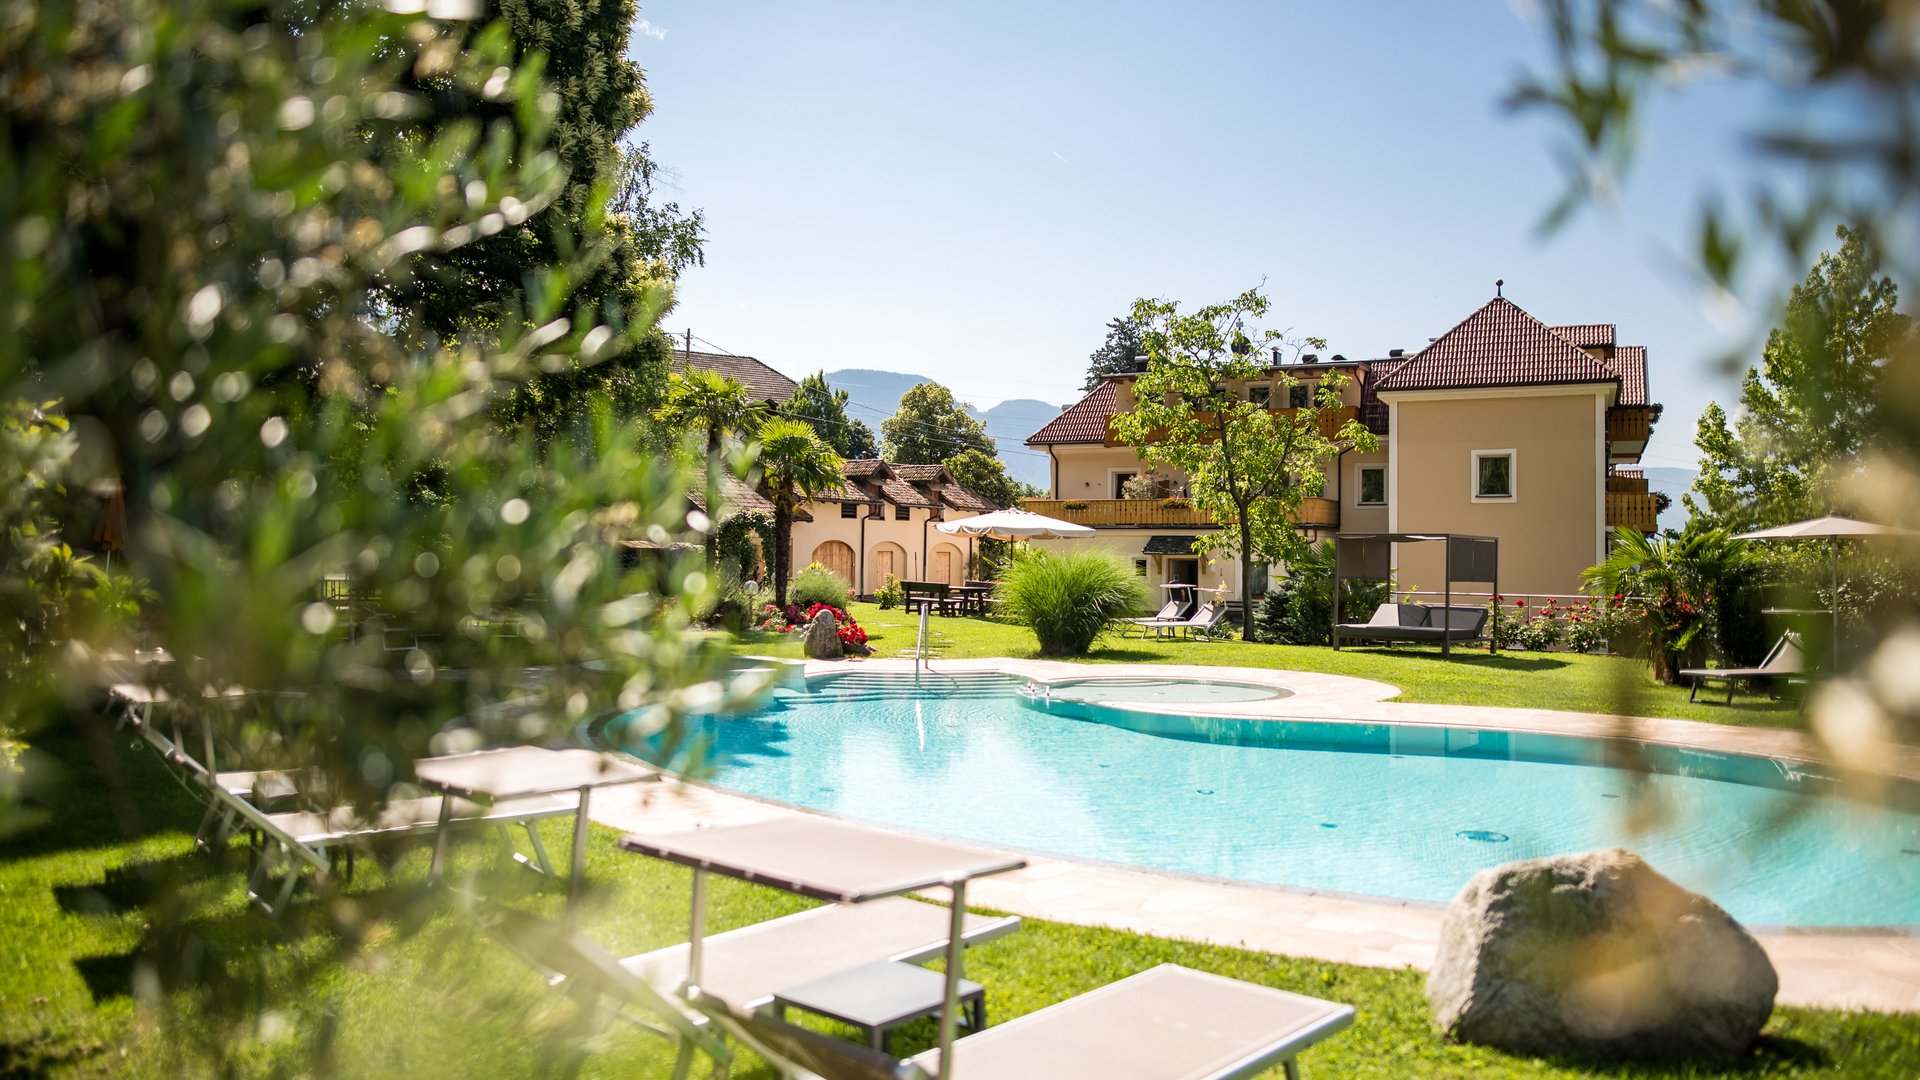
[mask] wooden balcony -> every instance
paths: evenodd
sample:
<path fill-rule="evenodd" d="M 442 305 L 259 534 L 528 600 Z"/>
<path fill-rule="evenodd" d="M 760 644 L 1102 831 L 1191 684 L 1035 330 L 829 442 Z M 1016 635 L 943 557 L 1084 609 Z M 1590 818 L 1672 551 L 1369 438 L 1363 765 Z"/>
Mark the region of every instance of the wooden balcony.
<path fill-rule="evenodd" d="M 1319 411 L 1319 428 L 1322 435 L 1329 438 L 1334 438 L 1343 426 L 1359 416 L 1359 408 L 1352 406 L 1343 406 L 1336 409 L 1323 409 Z M 1105 439 L 1105 444 L 1110 447 L 1125 445 L 1115 437 L 1110 424 Z M 1291 408 L 1270 410 L 1278 415 L 1290 419 L 1299 411 Z M 1156 441 L 1162 434 L 1157 431 L 1150 435 L 1149 441 Z M 1198 417 L 1204 421 L 1211 419 L 1212 413 L 1204 413 Z"/>
<path fill-rule="evenodd" d="M 1645 533 L 1654 533 L 1657 528 L 1657 507 L 1653 493 L 1647 492 L 1624 492 L 1611 490 L 1605 495 L 1606 525 L 1610 528 L 1623 526 L 1634 528 Z"/>
<path fill-rule="evenodd" d="M 1611 493 L 1623 493 L 1644 494 L 1649 491 L 1649 481 L 1642 475 L 1625 475 L 1616 472 L 1607 476 L 1607 491 Z"/>
<path fill-rule="evenodd" d="M 1054 518 L 1097 528 L 1215 528 L 1214 523 L 1200 510 L 1159 499 L 1122 500 L 1077 500 L 1023 499 L 1022 509 Z M 1339 503 L 1335 500 L 1315 497 L 1304 499 L 1296 524 L 1321 528 L 1337 528 L 1339 523 Z"/>
<path fill-rule="evenodd" d="M 1621 444 L 1644 444 L 1649 440 L 1652 424 L 1652 417 L 1650 409 L 1638 407 L 1610 408 L 1606 415 L 1607 438 L 1609 442 Z"/>

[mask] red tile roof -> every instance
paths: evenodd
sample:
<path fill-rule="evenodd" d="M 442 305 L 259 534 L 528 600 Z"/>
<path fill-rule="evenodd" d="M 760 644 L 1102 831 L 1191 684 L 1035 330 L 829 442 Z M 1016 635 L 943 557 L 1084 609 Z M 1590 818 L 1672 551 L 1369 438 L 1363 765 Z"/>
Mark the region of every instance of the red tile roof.
<path fill-rule="evenodd" d="M 1621 390 L 1616 404 L 1622 406 L 1649 406 L 1646 350 L 1644 346 L 1620 345 L 1617 349 L 1611 365 L 1621 379 Z"/>
<path fill-rule="evenodd" d="M 1615 342 L 1615 324 L 1576 324 L 1572 325 L 1552 327 L 1552 329 L 1578 346 L 1587 347 L 1613 346 Z"/>
<path fill-rule="evenodd" d="M 1618 377 L 1610 367 L 1511 302 L 1497 297 L 1408 359 L 1376 383 L 1378 391 L 1573 384 L 1615 381 Z"/>
<path fill-rule="evenodd" d="M 1114 380 L 1105 380 L 1079 402 L 1067 408 L 1061 415 L 1050 421 L 1026 440 L 1027 445 L 1087 443 L 1103 443 L 1106 438 L 1108 421 L 1115 411 L 1117 399 L 1116 386 Z"/>

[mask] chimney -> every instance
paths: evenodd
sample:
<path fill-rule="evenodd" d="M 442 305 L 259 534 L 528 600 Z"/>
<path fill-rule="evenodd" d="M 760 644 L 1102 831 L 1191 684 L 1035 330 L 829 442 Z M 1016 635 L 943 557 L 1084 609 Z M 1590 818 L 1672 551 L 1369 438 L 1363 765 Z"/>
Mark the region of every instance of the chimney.
<path fill-rule="evenodd" d="M 1273 366 L 1280 366 L 1283 362 L 1281 349 L 1278 345 L 1271 348 L 1271 355 Z"/>
<path fill-rule="evenodd" d="M 1399 348 L 1393 348 L 1395 349 L 1390 349 L 1388 354 L 1389 358 L 1400 358 L 1404 356 L 1406 350 Z"/>

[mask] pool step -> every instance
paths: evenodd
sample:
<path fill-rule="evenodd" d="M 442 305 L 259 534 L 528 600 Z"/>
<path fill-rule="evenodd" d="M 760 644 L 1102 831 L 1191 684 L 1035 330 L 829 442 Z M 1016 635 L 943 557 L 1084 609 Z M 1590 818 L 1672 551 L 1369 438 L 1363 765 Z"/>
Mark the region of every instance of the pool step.
<path fill-rule="evenodd" d="M 943 673 L 927 671 L 919 675 L 882 673 L 851 673 L 814 680 L 809 690 L 812 696 L 840 699 L 878 700 L 913 700 L 936 696 L 943 700 L 964 699 L 1000 698 L 1022 685 L 1022 680 L 995 672 Z"/>

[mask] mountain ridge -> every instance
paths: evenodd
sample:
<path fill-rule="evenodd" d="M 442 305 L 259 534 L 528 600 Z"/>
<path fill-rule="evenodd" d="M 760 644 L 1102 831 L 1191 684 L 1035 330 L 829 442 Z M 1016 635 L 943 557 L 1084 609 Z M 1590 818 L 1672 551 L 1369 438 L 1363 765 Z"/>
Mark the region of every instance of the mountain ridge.
<path fill-rule="evenodd" d="M 1044 489 L 1051 483 L 1050 463 L 1046 455 L 1026 448 L 1025 439 L 1060 413 L 1065 406 L 1028 398 L 1006 399 L 984 410 L 962 400 L 961 404 L 967 413 L 984 425 L 1012 479 Z M 938 380 L 922 375 L 873 369 L 844 369 L 825 373 L 830 388 L 849 392 L 848 414 L 868 425 L 879 438 L 881 423 L 897 411 L 900 399 L 913 386 Z"/>

